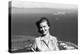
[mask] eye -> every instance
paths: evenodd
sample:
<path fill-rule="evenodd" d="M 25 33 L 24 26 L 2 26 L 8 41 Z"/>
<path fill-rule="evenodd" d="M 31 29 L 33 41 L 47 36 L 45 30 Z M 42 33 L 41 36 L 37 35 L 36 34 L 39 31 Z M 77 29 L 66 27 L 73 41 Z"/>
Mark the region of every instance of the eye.
<path fill-rule="evenodd" d="M 40 28 L 42 28 L 41 26 Z"/>
<path fill-rule="evenodd" d="M 45 25 L 44 27 L 46 27 Z"/>

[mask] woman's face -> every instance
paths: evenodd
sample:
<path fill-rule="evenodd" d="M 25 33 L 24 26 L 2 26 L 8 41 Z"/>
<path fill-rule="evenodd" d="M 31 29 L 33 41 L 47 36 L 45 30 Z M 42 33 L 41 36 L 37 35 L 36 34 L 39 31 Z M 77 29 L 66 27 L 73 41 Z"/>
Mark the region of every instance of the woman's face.
<path fill-rule="evenodd" d="M 48 34 L 49 30 L 50 27 L 48 25 L 46 21 L 42 22 L 40 24 L 40 30 L 43 35 L 44 35 Z"/>

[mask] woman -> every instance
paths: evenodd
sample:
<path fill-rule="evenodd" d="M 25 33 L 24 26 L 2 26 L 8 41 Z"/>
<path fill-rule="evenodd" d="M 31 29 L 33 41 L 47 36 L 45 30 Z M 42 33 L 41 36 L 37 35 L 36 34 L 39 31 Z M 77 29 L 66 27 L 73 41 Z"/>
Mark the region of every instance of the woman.
<path fill-rule="evenodd" d="M 49 31 L 50 27 L 50 25 L 48 19 L 44 17 L 42 17 L 36 24 L 38 28 L 40 33 L 41 33 L 41 36 L 40 36 L 36 38 L 35 37 L 35 42 L 31 49 L 34 51 L 50 51 L 59 50 L 58 46 L 57 39 L 56 37 L 51 35 Z"/>

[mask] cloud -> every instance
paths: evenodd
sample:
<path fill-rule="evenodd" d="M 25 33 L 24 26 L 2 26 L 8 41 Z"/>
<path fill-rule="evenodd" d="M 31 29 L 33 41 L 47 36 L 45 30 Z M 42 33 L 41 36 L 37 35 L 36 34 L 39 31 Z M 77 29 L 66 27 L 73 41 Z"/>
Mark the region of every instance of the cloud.
<path fill-rule="evenodd" d="M 67 13 L 64 11 L 65 12 L 61 11 L 63 12 L 56 12 L 52 14 L 54 15 L 65 15 Z"/>

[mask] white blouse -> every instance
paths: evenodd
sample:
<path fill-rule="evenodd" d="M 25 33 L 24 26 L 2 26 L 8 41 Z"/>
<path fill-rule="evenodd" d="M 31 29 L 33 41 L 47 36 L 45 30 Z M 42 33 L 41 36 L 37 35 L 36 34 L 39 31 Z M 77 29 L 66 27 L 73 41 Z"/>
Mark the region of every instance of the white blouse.
<path fill-rule="evenodd" d="M 35 38 L 35 42 L 33 46 L 33 50 L 34 49 L 38 48 L 39 51 L 50 51 L 59 50 L 58 46 L 57 39 L 56 37 L 50 35 L 47 39 L 47 37 L 41 37 Z"/>

